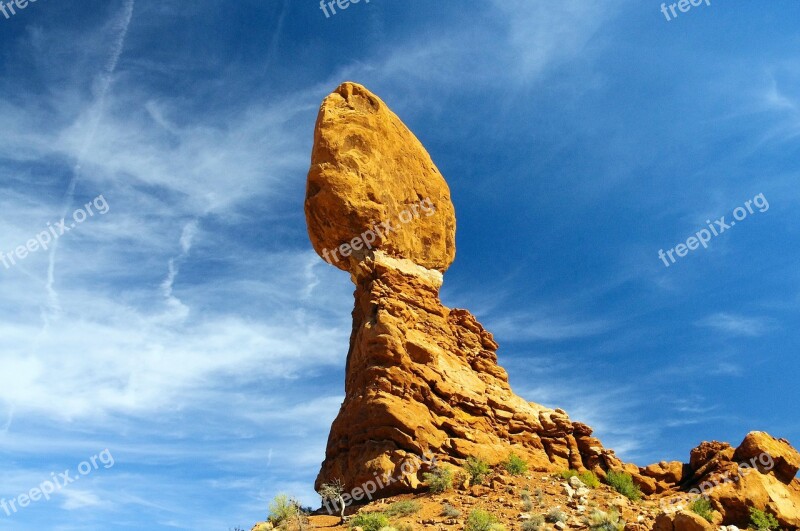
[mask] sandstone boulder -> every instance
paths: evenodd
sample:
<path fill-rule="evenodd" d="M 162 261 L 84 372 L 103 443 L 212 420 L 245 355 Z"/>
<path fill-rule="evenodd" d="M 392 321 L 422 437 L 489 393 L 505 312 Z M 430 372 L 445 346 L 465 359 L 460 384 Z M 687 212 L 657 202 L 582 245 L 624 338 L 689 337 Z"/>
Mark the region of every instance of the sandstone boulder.
<path fill-rule="evenodd" d="M 362 86 L 354 83 L 344 83 L 323 101 L 316 124 L 311 166 L 308 176 L 305 209 L 309 234 L 313 247 L 325 260 L 348 272 L 371 250 L 379 250 L 394 258 L 407 259 L 423 267 L 444 272 L 453 261 L 455 254 L 455 214 L 447 183 L 420 142 L 383 101 Z"/>
<path fill-rule="evenodd" d="M 712 441 L 710 442 L 704 442 L 691 451 L 689 465 L 693 471 L 697 471 L 706 465 L 721 453 L 731 448 L 730 444 L 716 441 Z"/>
<path fill-rule="evenodd" d="M 788 483 L 794 479 L 800 469 L 800 454 L 784 439 L 777 439 L 764 432 L 751 432 L 745 438 L 734 453 L 733 459 L 738 463 L 746 463 L 763 471 L 769 469 L 781 481 Z"/>
<path fill-rule="evenodd" d="M 712 524 L 693 512 L 689 511 L 681 511 L 673 514 L 663 513 L 658 515 L 653 527 L 653 531 L 712 531 L 716 528 Z"/>

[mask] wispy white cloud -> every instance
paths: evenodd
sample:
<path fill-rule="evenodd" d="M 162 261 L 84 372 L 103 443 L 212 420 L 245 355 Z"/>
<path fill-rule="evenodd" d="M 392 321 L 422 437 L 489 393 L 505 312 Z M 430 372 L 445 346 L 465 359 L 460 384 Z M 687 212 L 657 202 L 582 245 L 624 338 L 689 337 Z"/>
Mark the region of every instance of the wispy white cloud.
<path fill-rule="evenodd" d="M 588 337 L 603 334 L 613 329 L 614 325 L 607 320 L 587 319 L 567 316 L 549 315 L 543 312 L 533 312 L 531 313 L 517 313 L 491 318 L 488 322 L 488 327 L 498 338 L 508 341 L 532 341 L 536 340 L 555 341 Z"/>
<path fill-rule="evenodd" d="M 508 40 L 517 59 L 517 67 L 514 71 L 524 79 L 529 80 L 541 74 L 548 68 L 577 56 L 586 57 L 588 43 L 593 40 L 596 34 L 617 12 L 622 2 L 618 0 L 597 4 L 589 3 L 578 0 L 567 0 L 556 4 L 534 3 L 524 0 L 493 0 L 492 6 L 504 14 L 508 25 Z"/>
<path fill-rule="evenodd" d="M 719 312 L 706 317 L 696 323 L 697 326 L 709 328 L 731 335 L 737 336 L 758 337 L 763 335 L 769 331 L 772 327 L 772 323 L 770 319 L 762 317 L 751 317 L 735 314 L 723 312 Z"/>
<path fill-rule="evenodd" d="M 63 490 L 60 494 L 66 499 L 61 504 L 62 508 L 69 511 L 97 506 L 101 504 L 100 498 L 94 493 L 90 491 L 73 489 Z"/>
<path fill-rule="evenodd" d="M 65 219 L 72 206 L 76 187 L 82 168 L 84 158 L 94 138 L 103 115 L 103 109 L 108 91 L 111 85 L 114 73 L 123 50 L 126 37 L 133 13 L 135 0 L 125 0 L 123 10 L 112 23 L 114 34 L 110 55 L 107 59 L 105 67 L 98 78 L 99 84 L 98 94 L 92 102 L 88 112 L 91 116 L 91 125 L 84 140 L 83 145 L 75 158 L 76 162 L 72 170 L 72 174 L 68 182 L 60 218 Z M 55 288 L 55 266 L 59 243 L 57 238 L 52 244 L 49 253 L 46 288 L 49 301 L 47 311 L 43 312 L 44 323 L 45 327 L 49 325 L 50 321 L 60 315 L 61 309 L 58 292 Z"/>
<path fill-rule="evenodd" d="M 632 385 L 610 386 L 598 386 L 595 382 L 583 381 L 579 378 L 563 376 L 555 382 L 514 389 L 521 395 L 531 401 L 552 407 L 559 407 L 567 411 L 573 421 L 583 422 L 593 427 L 595 433 L 607 448 L 615 450 L 620 457 L 628 461 L 636 461 L 650 457 L 647 443 L 657 435 L 658 429 L 654 423 L 644 422 L 637 414 L 641 406 L 636 387 Z"/>

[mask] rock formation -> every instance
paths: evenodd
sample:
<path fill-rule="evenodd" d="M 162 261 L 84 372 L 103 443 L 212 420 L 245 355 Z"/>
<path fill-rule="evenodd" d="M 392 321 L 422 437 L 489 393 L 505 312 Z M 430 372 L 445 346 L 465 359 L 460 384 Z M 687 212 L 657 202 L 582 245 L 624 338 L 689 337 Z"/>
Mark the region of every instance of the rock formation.
<path fill-rule="evenodd" d="M 688 501 L 700 494 L 707 496 L 713 507 L 719 514 L 719 521 L 727 525 L 735 525 L 741 528 L 748 527 L 750 506 L 776 515 L 783 529 L 800 527 L 800 482 L 795 477 L 800 469 L 800 455 L 786 440 L 774 438 L 763 432 L 750 432 L 736 449 L 726 443 L 714 442 L 703 443 L 691 452 L 689 465 L 685 465 L 682 477 L 677 480 L 663 483 L 660 503 L 668 514 L 678 509 L 687 507 Z"/>
<path fill-rule="evenodd" d="M 345 83 L 324 100 L 318 116 L 305 206 L 310 238 L 316 251 L 327 261 L 349 272 L 356 286 L 353 328 L 347 362 L 345 400 L 331 430 L 326 456 L 316 485 L 339 478 L 349 490 L 380 476 L 395 479 L 377 495 L 417 489 L 421 474 L 404 474 L 401 465 L 411 459 L 430 454 L 447 461 L 477 455 L 495 465 L 513 451 L 543 468 L 583 468 L 585 462 L 598 466 L 610 452 L 604 451 L 585 425 L 574 426 L 565 412 L 527 402 L 510 391 L 506 372 L 497 364 L 497 343 L 468 311 L 445 308 L 438 299 L 443 274 L 455 256 L 455 216 L 448 186 L 422 145 L 386 104 L 359 84 Z"/>
<path fill-rule="evenodd" d="M 315 130 L 312 162 L 307 181 L 306 212 L 309 233 L 313 247 L 323 258 L 341 269 L 353 272 L 368 250 L 379 250 L 391 257 L 406 259 L 421 267 L 444 272 L 453 261 L 455 254 L 455 215 L 448 186 L 423 146 L 397 116 L 378 98 L 360 85 L 345 83 L 325 99 L 320 110 Z M 360 237 L 366 234 L 354 255 L 340 247 Z M 422 201 L 435 205 L 435 216 L 424 210 Z M 402 215 L 406 210 L 412 217 Z"/>
<path fill-rule="evenodd" d="M 345 399 L 331 429 L 325 456 L 315 487 L 339 479 L 347 492 L 357 492 L 368 484 L 375 486 L 371 498 L 418 490 L 425 467 L 417 466 L 422 456 L 434 456 L 441 462 L 460 463 L 469 456 L 480 457 L 494 466 L 514 452 L 539 470 L 590 469 L 603 478 L 608 469 L 627 470 L 647 496 L 676 498 L 695 485 L 729 472 L 739 462 L 768 451 L 777 462 L 769 471 L 761 467 L 737 482 L 718 486 L 715 504 L 728 522 L 740 524 L 748 504 L 767 508 L 782 515 L 783 524 L 797 526 L 800 491 L 795 477 L 800 460 L 792 447 L 767 435 L 751 434 L 737 450 L 719 443 L 706 443 L 692 452 L 690 464 L 662 463 L 642 468 L 623 463 L 594 436 L 589 426 L 571 421 L 566 412 L 529 402 L 512 393 L 506 372 L 497 364 L 497 342 L 468 311 L 443 307 L 438 297 L 444 274 L 455 257 L 455 214 L 447 183 L 419 141 L 383 101 L 362 86 L 345 82 L 323 101 L 317 120 L 305 207 L 308 230 L 313 247 L 324 260 L 350 273 L 355 289 L 355 309 L 346 370 Z"/>

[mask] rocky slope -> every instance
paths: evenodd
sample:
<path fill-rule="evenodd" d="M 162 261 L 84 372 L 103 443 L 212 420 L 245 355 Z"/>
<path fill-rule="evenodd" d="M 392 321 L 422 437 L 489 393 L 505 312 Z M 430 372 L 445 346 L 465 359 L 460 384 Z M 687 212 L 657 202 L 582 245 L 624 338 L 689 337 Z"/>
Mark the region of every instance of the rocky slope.
<path fill-rule="evenodd" d="M 355 285 L 355 307 L 347 362 L 344 401 L 332 427 L 316 488 L 339 479 L 348 493 L 369 491 L 369 499 L 424 490 L 423 475 L 431 466 L 423 461 L 435 456 L 439 463 L 461 464 L 469 456 L 479 457 L 496 466 L 514 452 L 542 474 L 566 469 L 591 470 L 603 479 L 608 470 L 626 470 L 649 499 L 662 499 L 666 515 L 659 523 L 665 529 L 686 516 L 668 516 L 686 503 L 681 494 L 700 484 L 717 481 L 717 486 L 704 489 L 718 511 L 720 522 L 743 525 L 748 505 L 771 510 L 785 526 L 800 526 L 800 491 L 796 477 L 800 457 L 788 443 L 760 433 L 751 434 L 736 450 L 722 443 L 707 443 L 692 451 L 690 463 L 661 463 L 642 468 L 623 463 L 594 436 L 590 427 L 571 421 L 566 412 L 526 401 L 512 392 L 506 373 L 497 363 L 497 343 L 468 311 L 443 307 L 438 297 L 443 275 L 455 257 L 455 213 L 447 184 L 420 142 L 382 100 L 360 85 L 346 82 L 323 101 L 317 121 L 305 206 L 309 235 L 314 248 L 323 259 L 349 273 Z M 750 473 L 738 475 L 740 463 L 767 453 L 773 460 L 773 466 L 753 466 Z M 735 473 L 738 480 L 721 481 Z"/>

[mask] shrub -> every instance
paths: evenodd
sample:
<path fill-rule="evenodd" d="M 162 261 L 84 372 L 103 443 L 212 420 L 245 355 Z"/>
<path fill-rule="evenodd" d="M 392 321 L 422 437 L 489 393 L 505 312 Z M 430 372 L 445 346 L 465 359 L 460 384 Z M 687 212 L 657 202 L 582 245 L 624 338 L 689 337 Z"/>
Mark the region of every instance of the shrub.
<path fill-rule="evenodd" d="M 395 518 L 400 518 L 409 516 L 418 512 L 422 508 L 419 502 L 411 500 L 406 500 L 404 501 L 399 501 L 391 504 L 383 511 L 387 516 Z"/>
<path fill-rule="evenodd" d="M 591 513 L 587 522 L 591 530 L 598 531 L 623 531 L 625 527 L 624 522 L 620 520 L 619 514 L 615 511 L 608 513 L 596 510 Z"/>
<path fill-rule="evenodd" d="M 579 473 L 575 470 L 566 470 L 559 473 L 559 476 L 563 479 L 567 480 L 573 477 L 578 477 L 584 485 L 592 489 L 597 488 L 600 484 L 600 482 L 596 475 L 591 471 L 587 470 Z"/>
<path fill-rule="evenodd" d="M 521 498 L 524 511 L 528 512 L 533 509 L 533 504 L 529 492 L 525 489 L 521 494 Z"/>
<path fill-rule="evenodd" d="M 299 516 L 301 512 L 298 503 L 285 494 L 279 494 L 270 502 L 269 507 L 270 512 L 267 520 L 274 526 L 277 527 L 288 523 Z"/>
<path fill-rule="evenodd" d="M 779 523 L 774 516 L 766 512 L 753 507 L 749 509 L 751 526 L 755 529 L 764 531 L 769 530 L 776 529 L 779 527 Z"/>
<path fill-rule="evenodd" d="M 581 481 L 588 487 L 592 489 L 599 487 L 600 481 L 596 475 L 592 471 L 586 470 L 588 471 L 581 472 L 578 476 Z"/>
<path fill-rule="evenodd" d="M 544 496 L 543 491 L 539 488 L 537 488 L 534 493 L 537 501 L 537 503 L 540 507 L 544 505 Z"/>
<path fill-rule="evenodd" d="M 528 465 L 526 461 L 512 452 L 508 455 L 508 458 L 504 464 L 504 468 L 513 476 L 518 476 L 522 475 L 526 473 L 528 469 Z"/>
<path fill-rule="evenodd" d="M 545 517 L 545 520 L 549 523 L 566 522 L 567 518 L 566 514 L 557 507 L 550 510 Z"/>
<path fill-rule="evenodd" d="M 430 491 L 434 493 L 442 493 L 452 489 L 454 476 L 452 469 L 449 467 L 437 467 L 431 472 L 423 474 L 423 479 L 429 486 Z"/>
<path fill-rule="evenodd" d="M 491 469 L 488 464 L 480 458 L 468 457 L 464 467 L 470 478 L 471 485 L 481 485 Z"/>
<path fill-rule="evenodd" d="M 365 513 L 360 513 L 350 520 L 349 526 L 352 528 L 355 527 L 360 527 L 365 531 L 379 531 L 381 528 L 388 527 L 390 523 L 388 518 L 384 513 L 378 512 L 367 512 Z"/>
<path fill-rule="evenodd" d="M 535 515 L 529 519 L 523 522 L 522 527 L 522 531 L 540 531 L 544 524 L 544 517 L 540 515 Z"/>
<path fill-rule="evenodd" d="M 689 505 L 689 509 L 709 522 L 711 522 L 713 518 L 713 510 L 712 506 L 710 502 L 707 498 L 703 497 L 699 497 Z"/>
<path fill-rule="evenodd" d="M 609 471 L 606 477 L 606 482 L 618 492 L 633 501 L 637 501 L 640 500 L 642 495 L 639 487 L 633 483 L 632 475 L 622 472 Z"/>
<path fill-rule="evenodd" d="M 444 503 L 442 509 L 441 515 L 451 518 L 456 518 L 461 516 L 462 512 L 454 507 L 448 503 Z"/>
<path fill-rule="evenodd" d="M 569 470 L 565 470 L 559 473 L 558 476 L 565 480 L 578 476 L 578 472 L 576 470 L 570 469 Z"/>
<path fill-rule="evenodd" d="M 485 511 L 480 509 L 476 509 L 471 512 L 468 517 L 466 522 L 465 531 L 504 531 L 505 527 L 501 524 L 499 522 L 496 517 Z"/>

